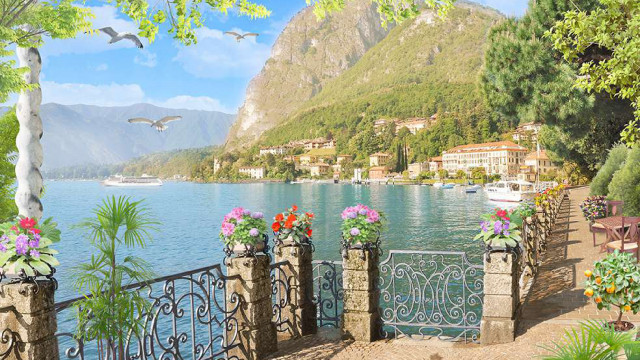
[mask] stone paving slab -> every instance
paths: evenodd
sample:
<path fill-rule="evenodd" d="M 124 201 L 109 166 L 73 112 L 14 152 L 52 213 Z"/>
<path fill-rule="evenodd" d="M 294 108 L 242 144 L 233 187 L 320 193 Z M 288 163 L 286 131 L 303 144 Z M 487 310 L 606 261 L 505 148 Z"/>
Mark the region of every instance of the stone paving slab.
<path fill-rule="evenodd" d="M 367 359 L 384 360 L 408 359 L 433 360 L 525 359 L 536 358 L 547 352 L 540 346 L 550 345 L 552 341 L 559 341 L 565 331 L 587 319 L 597 319 L 610 320 L 616 315 L 613 311 L 600 311 L 584 295 L 584 271 L 592 266 L 594 261 L 607 255 L 600 252 L 599 246 L 593 247 L 592 236 L 579 208 L 579 204 L 588 194 L 588 188 L 571 189 L 569 200 L 564 203 L 549 241 L 548 250 L 526 300 L 516 339 L 513 343 L 487 346 L 472 344 L 450 343 L 437 340 L 424 340 L 420 341 L 399 339 L 378 341 L 371 343 L 361 343 L 341 340 L 339 331 L 332 329 L 321 329 L 319 334 L 279 343 L 279 351 L 270 359 L 302 359 L 363 360 Z M 626 315 L 626 319 L 640 325 L 640 315 Z M 598 245 L 605 239 L 602 234 L 598 238 Z"/>

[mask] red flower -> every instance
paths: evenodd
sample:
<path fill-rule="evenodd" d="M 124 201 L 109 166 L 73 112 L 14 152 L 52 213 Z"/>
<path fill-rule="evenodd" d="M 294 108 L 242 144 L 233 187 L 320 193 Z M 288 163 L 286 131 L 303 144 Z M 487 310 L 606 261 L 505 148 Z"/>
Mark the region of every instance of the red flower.
<path fill-rule="evenodd" d="M 297 217 L 293 214 L 289 214 L 287 218 L 287 222 L 291 222 L 292 223 L 297 220 Z"/>
<path fill-rule="evenodd" d="M 314 215 L 313 213 L 309 213 L 307 212 L 306 214 L 308 218 L 312 219 L 313 217 L 314 219 Z"/>
<path fill-rule="evenodd" d="M 34 228 L 29 231 L 33 234 L 40 234 L 41 232 L 41 230 L 36 228 Z"/>
<path fill-rule="evenodd" d="M 272 229 L 274 232 L 278 232 L 281 228 L 281 226 L 279 222 L 274 222 L 272 225 Z"/>
<path fill-rule="evenodd" d="M 17 234 L 16 235 L 20 233 L 20 232 L 17 226 L 12 226 L 11 229 L 13 231 Z"/>
<path fill-rule="evenodd" d="M 292 209 L 294 212 L 298 210 L 297 204 L 296 206 L 295 203 L 292 207 Z"/>
<path fill-rule="evenodd" d="M 283 221 L 284 219 L 284 215 L 281 213 L 280 213 L 276 215 L 275 220 L 279 222 Z"/>
<path fill-rule="evenodd" d="M 312 230 L 313 229 L 309 228 L 307 230 L 307 235 L 308 237 L 312 237 Z"/>
<path fill-rule="evenodd" d="M 291 221 L 286 221 L 284 227 L 287 229 L 291 229 L 293 226 L 293 222 Z"/>
<path fill-rule="evenodd" d="M 34 219 L 29 218 L 25 218 L 20 220 L 20 227 L 22 227 L 24 229 L 29 229 L 33 228 L 36 224 L 36 220 Z"/>

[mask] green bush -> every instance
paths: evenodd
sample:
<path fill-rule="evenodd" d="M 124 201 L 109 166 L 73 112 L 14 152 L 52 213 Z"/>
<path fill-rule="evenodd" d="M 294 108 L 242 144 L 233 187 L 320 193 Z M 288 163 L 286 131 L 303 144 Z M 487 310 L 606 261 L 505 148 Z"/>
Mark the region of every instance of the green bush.
<path fill-rule="evenodd" d="M 624 164 L 620 170 L 615 173 L 608 187 L 608 199 L 620 200 L 624 200 L 624 211 L 625 215 L 631 215 L 636 216 L 640 215 L 640 147 L 637 146 L 630 151 Z"/>
<path fill-rule="evenodd" d="M 609 191 L 608 187 L 616 171 L 618 171 L 622 166 L 628 155 L 628 148 L 623 145 L 618 145 L 610 150 L 606 161 L 592 181 L 591 186 L 591 195 L 607 195 Z"/>

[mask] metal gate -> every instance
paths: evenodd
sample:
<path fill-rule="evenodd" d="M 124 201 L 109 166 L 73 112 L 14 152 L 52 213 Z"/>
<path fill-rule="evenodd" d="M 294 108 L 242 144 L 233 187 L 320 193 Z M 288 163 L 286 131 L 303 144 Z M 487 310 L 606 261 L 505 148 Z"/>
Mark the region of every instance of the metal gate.
<path fill-rule="evenodd" d="M 483 264 L 476 265 L 470 262 L 465 252 L 427 251 L 392 250 L 386 259 L 380 262 L 380 279 L 379 283 L 381 316 L 383 323 L 383 337 L 406 337 L 417 339 L 436 337 L 443 340 L 454 341 L 477 341 L 479 337 L 483 298 Z"/>

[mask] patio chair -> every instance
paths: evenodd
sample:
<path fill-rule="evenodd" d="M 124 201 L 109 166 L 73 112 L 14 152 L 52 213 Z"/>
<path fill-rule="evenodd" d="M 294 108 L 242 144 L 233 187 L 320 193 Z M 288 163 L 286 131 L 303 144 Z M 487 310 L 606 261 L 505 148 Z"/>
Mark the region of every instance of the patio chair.
<path fill-rule="evenodd" d="M 625 225 L 625 218 L 623 215 L 621 222 L 620 227 L 605 227 L 607 234 L 607 239 L 605 245 L 608 253 L 611 253 L 617 250 L 624 252 L 632 253 L 636 255 L 636 259 L 640 259 L 640 249 L 639 245 L 640 239 L 640 233 L 638 230 L 638 222 L 631 223 L 627 222 Z"/>
<path fill-rule="evenodd" d="M 623 213 L 623 209 L 624 201 L 614 200 L 608 200 L 606 202 L 605 217 L 614 216 L 621 216 Z M 604 226 L 598 223 L 594 223 L 590 225 L 590 231 L 592 232 L 593 242 L 593 246 L 596 247 L 596 233 L 606 233 L 606 230 Z"/>

